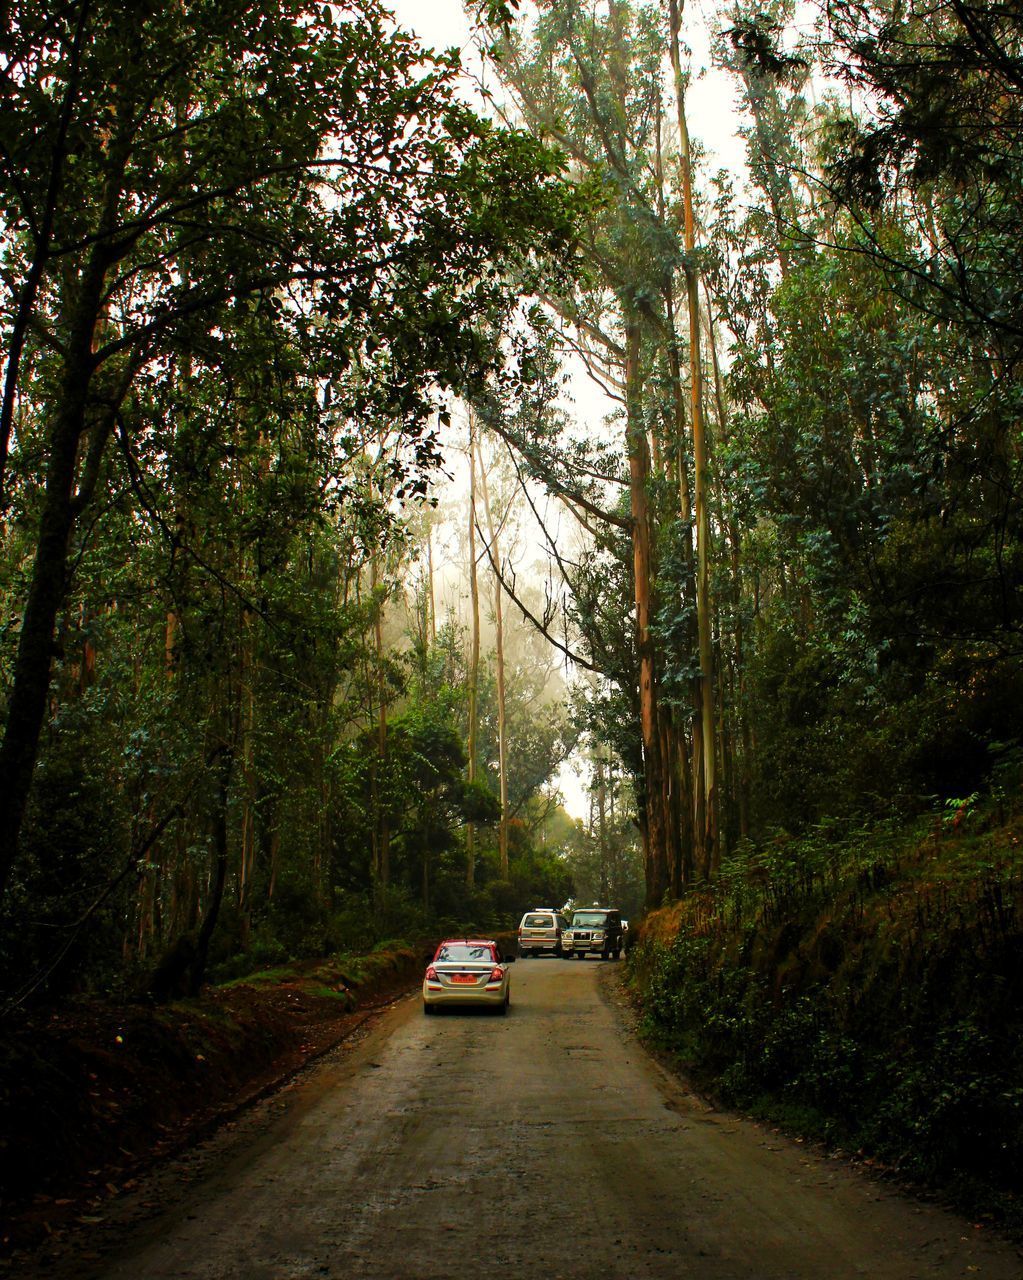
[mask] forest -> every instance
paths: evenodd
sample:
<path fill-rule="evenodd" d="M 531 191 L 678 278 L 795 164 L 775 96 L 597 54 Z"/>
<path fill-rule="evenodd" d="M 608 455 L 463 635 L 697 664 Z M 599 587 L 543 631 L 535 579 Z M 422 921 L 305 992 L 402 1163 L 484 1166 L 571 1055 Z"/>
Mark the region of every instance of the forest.
<path fill-rule="evenodd" d="M 749 931 L 829 918 L 886 892 L 907 866 L 921 937 L 981 954 L 1001 1002 L 991 1016 L 1007 1062 L 1018 1052 L 1018 813 L 1023 754 L 1023 447 L 1018 360 L 1023 352 L 1023 24 L 1015 8 L 976 0 L 719 3 L 710 19 L 709 63 L 735 104 L 735 159 L 725 162 L 701 141 L 709 122 L 683 0 L 510 0 L 468 5 L 465 48 L 431 51 L 375 0 L 185 0 L 180 4 L 16 0 L 5 8 L 0 56 L 0 714 L 0 958 L 5 1016 L 82 993 L 184 995 L 272 963 L 356 952 L 449 928 L 505 929 L 538 904 L 609 899 L 630 915 L 652 912 L 644 960 L 662 1033 L 729 974 L 750 976 Z M 699 999 L 686 989 L 687 947 L 718 937 Z M 569 815 L 561 785 L 574 762 L 585 782 L 585 815 Z M 1021 1131 L 1018 1083 L 1002 1120 Z"/>
<path fill-rule="evenodd" d="M 174 989 L 199 990 L 210 960 L 259 962 L 372 944 L 442 917 L 504 916 L 524 897 L 568 895 L 567 874 L 542 850 L 555 810 L 539 793 L 567 750 L 571 730 L 556 710 L 529 709 L 537 674 L 500 674 L 473 658 L 460 621 L 438 619 L 409 570 L 424 561 L 424 515 L 453 401 L 522 374 L 503 340 L 522 305 L 510 282 L 565 252 L 575 217 L 555 153 L 524 132 L 497 129 L 459 103 L 455 59 L 427 54 L 374 4 L 336 10 L 241 2 L 225 5 L 20 4 L 5 33 L 3 154 L 2 653 L 4 732 L 0 772 L 3 985 L 16 1005 L 46 992 L 139 986 L 167 961 Z M 486 782 L 500 737 L 500 784 Z"/>

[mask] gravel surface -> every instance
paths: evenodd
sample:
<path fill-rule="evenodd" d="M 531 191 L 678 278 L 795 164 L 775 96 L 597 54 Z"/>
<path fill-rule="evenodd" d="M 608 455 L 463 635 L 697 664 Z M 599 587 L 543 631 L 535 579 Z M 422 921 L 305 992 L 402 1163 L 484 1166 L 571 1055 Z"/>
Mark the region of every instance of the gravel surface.
<path fill-rule="evenodd" d="M 979 1276 L 988 1280 L 1021 1280 L 1023 1263 L 1016 1249 L 935 1206 L 916 1203 L 847 1166 L 727 1113 L 716 1112 L 669 1077 L 631 1037 L 614 1001 L 601 996 L 602 963 L 536 959 L 513 966 L 511 1013 L 505 1018 L 465 1010 L 425 1019 L 417 996 L 400 1001 L 359 1036 L 185 1162 L 175 1163 L 32 1275 L 113 1280 L 296 1280 L 310 1276 L 357 1280 L 443 1280 L 467 1274 L 583 1280 L 812 1280 Z"/>

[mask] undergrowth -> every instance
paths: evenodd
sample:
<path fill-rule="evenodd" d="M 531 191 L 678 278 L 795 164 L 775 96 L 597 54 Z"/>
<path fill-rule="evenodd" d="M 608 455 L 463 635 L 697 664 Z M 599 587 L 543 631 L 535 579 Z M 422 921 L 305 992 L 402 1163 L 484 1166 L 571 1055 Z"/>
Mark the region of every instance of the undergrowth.
<path fill-rule="evenodd" d="M 1023 821 L 998 791 L 982 802 L 976 795 L 946 806 L 910 830 L 886 823 L 846 831 L 824 828 L 798 840 L 780 837 L 763 848 L 742 850 L 725 865 L 718 883 L 648 917 L 631 959 L 631 976 L 643 1002 L 647 1032 L 706 1088 L 727 1103 L 863 1155 L 927 1185 L 946 1189 L 967 1212 L 993 1215 L 1016 1231 L 1022 1230 L 1023 1112 L 1023 867 L 1020 849 Z"/>

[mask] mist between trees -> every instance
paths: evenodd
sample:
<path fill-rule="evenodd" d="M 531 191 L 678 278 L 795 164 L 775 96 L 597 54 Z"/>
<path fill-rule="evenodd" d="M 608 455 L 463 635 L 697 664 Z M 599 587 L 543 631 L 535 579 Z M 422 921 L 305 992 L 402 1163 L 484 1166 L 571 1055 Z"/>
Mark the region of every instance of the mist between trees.
<path fill-rule="evenodd" d="M 1015 756 L 1020 718 L 1019 285 L 1022 67 L 1018 17 L 984 5 L 826 6 L 816 31 L 795 33 L 786 5 L 716 10 L 714 58 L 735 77 L 749 171 L 715 174 L 691 141 L 680 3 L 487 4 L 475 22 L 492 92 L 486 120 L 463 104 L 456 58 L 427 54 L 371 3 L 318 7 L 244 0 L 174 5 L 18 1 L 1 38 L 4 377 L 0 402 L 0 674 L 5 734 L 0 752 L 0 950 L 10 997 L 145 980 L 159 966 L 167 989 L 197 989 L 206 974 L 281 956 L 363 946 L 449 918 L 488 927 L 574 891 L 655 905 L 717 877 L 723 864 L 784 833 L 914 814 L 938 800 L 972 795 Z M 452 551 L 465 587 L 457 608 L 438 608 L 429 500 L 447 449 L 471 458 Z M 551 779 L 577 741 L 594 763 L 590 821 L 574 825 L 557 806 Z M 564 386 L 567 359 L 581 361 L 608 398 L 606 422 L 580 422 Z M 517 521 L 546 544 L 547 585 L 512 554 Z M 550 645 L 566 668 L 570 697 L 551 697 Z"/>

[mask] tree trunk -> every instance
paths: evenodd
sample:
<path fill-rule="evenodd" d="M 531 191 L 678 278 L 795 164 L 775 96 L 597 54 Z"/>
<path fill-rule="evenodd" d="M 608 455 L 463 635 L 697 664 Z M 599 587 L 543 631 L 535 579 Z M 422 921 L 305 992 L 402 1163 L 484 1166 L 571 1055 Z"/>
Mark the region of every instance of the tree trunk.
<path fill-rule="evenodd" d="M 693 202 L 691 154 L 685 109 L 685 87 L 680 58 L 680 28 L 681 8 L 678 0 L 669 0 L 670 53 L 675 83 L 681 153 L 680 157 L 683 194 L 685 270 L 690 327 L 691 411 L 694 458 L 694 487 L 697 567 L 697 618 L 702 694 L 701 705 L 703 798 L 705 807 L 703 826 L 704 843 L 703 872 L 709 876 L 715 872 L 718 860 L 716 790 L 716 736 L 711 608 L 709 585 L 710 539 L 708 497 L 708 448 L 704 422 L 699 287 L 699 277 L 695 261 L 695 219 Z"/>
<path fill-rule="evenodd" d="M 667 827 L 664 806 L 664 785 L 653 637 L 650 631 L 652 619 L 652 557 L 647 490 L 650 472 L 650 457 L 641 408 L 639 359 L 640 347 L 639 325 L 635 317 L 627 317 L 626 325 L 627 444 L 629 459 L 633 554 L 636 638 L 639 667 L 640 714 L 643 751 L 646 833 L 646 891 L 648 907 L 660 906 L 667 886 Z"/>
<path fill-rule="evenodd" d="M 470 412 L 469 429 L 470 503 L 468 526 L 469 569 L 472 624 L 468 700 L 468 722 L 467 749 L 468 780 L 472 785 L 477 778 L 478 734 L 478 687 L 480 652 L 479 584 L 476 557 L 476 534 L 475 529 L 477 516 L 476 491 L 475 427 L 473 416 Z M 475 823 L 469 822 L 466 831 L 466 885 L 472 891 L 475 883 Z"/>
<path fill-rule="evenodd" d="M 103 271 L 95 254 L 81 289 L 76 313 L 72 320 L 55 415 L 48 439 L 48 464 L 35 556 L 14 666 L 8 710 L 0 756 L 0 900 L 2 904 L 17 852 L 36 761 L 49 691 L 57 618 L 66 596 L 68 544 L 76 519 L 75 477 L 80 443 L 85 430 L 92 367 L 91 352 L 94 331 L 99 317 Z M 102 431 L 98 421 L 92 430 Z"/>
<path fill-rule="evenodd" d="M 432 526 L 427 524 L 427 552 L 428 586 L 427 604 L 428 612 L 428 633 L 430 646 L 436 646 L 436 603 L 434 565 L 432 537 Z"/>
<path fill-rule="evenodd" d="M 57 618 L 66 596 L 69 541 L 76 521 L 90 500 L 117 408 L 128 387 L 126 382 L 114 406 L 107 405 L 102 418 L 95 420 L 77 491 L 75 487 L 79 450 L 88 426 L 89 398 L 94 371 L 93 342 L 103 314 L 103 294 L 107 271 L 113 264 L 106 241 L 116 226 L 123 176 L 133 138 L 130 124 L 121 125 L 107 143 L 108 163 L 92 248 L 81 265 L 73 302 L 67 306 L 67 324 L 52 427 L 48 433 L 46 479 L 31 579 L 15 659 L 3 741 L 0 745 L 0 907 L 4 898 L 17 853 L 36 762 L 49 689 Z M 9 352 L 3 397 L 17 395 L 18 354 Z M 21 302 L 30 309 L 36 285 L 27 280 Z M 75 58 L 85 29 L 82 24 L 76 37 Z M 64 142 L 60 138 L 56 155 L 62 165 Z M 48 211 L 43 234 L 48 242 L 50 228 Z"/>
<path fill-rule="evenodd" d="M 237 901 L 243 932 L 243 946 L 247 946 L 250 925 L 256 844 L 255 831 L 257 789 L 255 771 L 255 702 L 252 622 L 247 613 L 242 609 L 240 620 L 240 694 L 242 701 L 242 725 L 241 762 L 243 786 Z"/>
<path fill-rule="evenodd" d="M 700 676 L 694 676 L 690 683 L 692 718 L 691 752 L 686 750 L 687 743 L 683 734 L 678 741 L 678 775 L 687 799 L 687 821 L 680 830 L 680 838 L 685 840 L 680 853 L 680 865 L 687 866 L 686 884 L 692 879 L 694 868 L 703 868 L 706 862 L 706 809 L 703 776 L 703 684 Z M 664 294 L 668 329 L 668 356 L 676 445 L 675 449 L 680 513 L 683 525 L 683 554 L 687 587 L 690 593 L 696 593 L 696 558 L 693 536 L 693 509 L 687 446 L 687 416 L 682 381 L 673 289 L 670 285 Z M 686 647 L 695 654 L 699 648 L 698 628 L 691 614 L 686 623 Z"/>
<path fill-rule="evenodd" d="M 381 773 L 385 780 L 387 773 L 388 733 L 387 714 L 387 693 L 383 659 L 384 651 L 382 629 L 383 601 L 375 599 L 374 641 L 375 645 L 376 667 L 375 674 L 377 698 L 377 756 Z M 375 815 L 378 831 L 377 856 L 377 882 L 380 888 L 388 887 L 390 872 L 390 839 L 389 820 L 386 810 L 386 797 L 381 804 L 378 784 L 377 795 L 378 807 Z M 371 559 L 371 586 L 375 598 L 379 584 L 378 553 L 374 553 Z"/>
<path fill-rule="evenodd" d="M 227 875 L 229 846 L 228 833 L 228 804 L 231 776 L 233 769 L 233 749 L 226 747 L 220 751 L 217 772 L 217 792 L 213 815 L 214 863 L 210 897 L 196 943 L 196 953 L 190 977 L 190 995 L 198 995 L 205 979 L 208 962 L 210 944 L 217 924 L 224 895 Z"/>
<path fill-rule="evenodd" d="M 600 883 L 601 901 L 608 904 L 611 900 L 610 871 L 610 858 L 607 828 L 607 792 L 605 766 L 602 754 L 598 750 L 597 763 L 597 791 L 596 800 L 598 824 L 598 836 L 600 855 Z"/>
<path fill-rule="evenodd" d="M 740 531 L 733 504 L 729 503 L 727 493 L 722 492 L 721 505 L 726 514 L 732 593 L 732 606 L 735 618 L 735 692 L 733 698 L 733 713 L 740 729 L 734 765 L 739 838 L 747 839 L 750 833 L 749 804 L 750 783 L 749 768 L 751 753 L 748 719 L 745 706 L 745 632 L 742 603 L 742 556 Z M 714 400 L 720 437 L 727 446 L 729 440 L 729 426 L 709 292 L 705 290 L 714 385 Z"/>
<path fill-rule="evenodd" d="M 499 831 L 499 858 L 502 878 L 507 881 L 509 874 L 506 719 L 505 661 L 503 635 L 503 590 L 499 576 L 495 571 L 494 579 L 495 636 L 498 714 L 499 785 L 501 812 Z M 486 473 L 480 456 L 480 478 L 488 529 L 491 554 L 494 565 L 500 566 L 499 538 L 489 499 Z"/>

